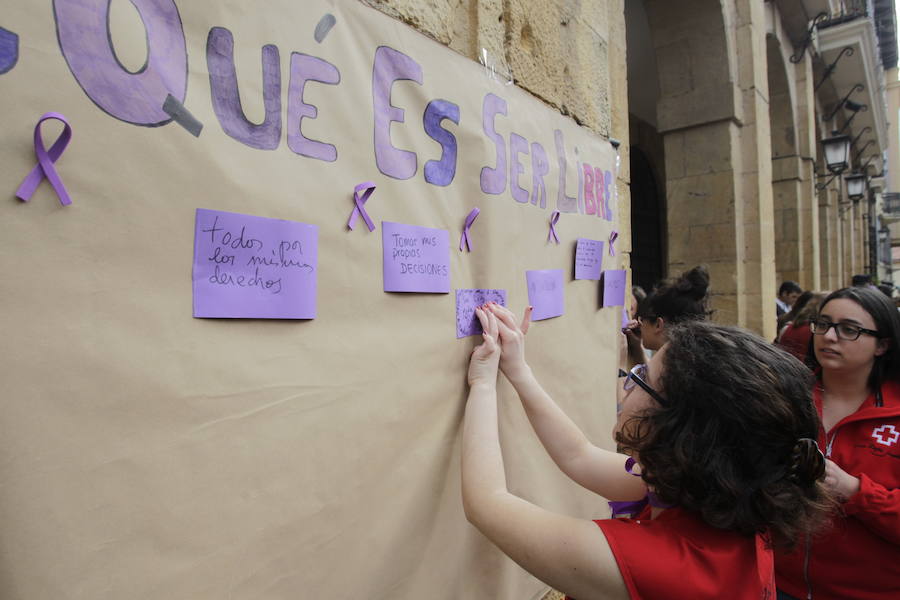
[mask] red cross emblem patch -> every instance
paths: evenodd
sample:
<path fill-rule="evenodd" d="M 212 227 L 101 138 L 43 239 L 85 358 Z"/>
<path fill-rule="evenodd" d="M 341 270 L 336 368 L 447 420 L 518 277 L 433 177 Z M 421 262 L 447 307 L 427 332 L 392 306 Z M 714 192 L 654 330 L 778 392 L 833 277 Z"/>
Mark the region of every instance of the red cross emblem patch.
<path fill-rule="evenodd" d="M 900 440 L 900 431 L 897 430 L 894 425 L 883 425 L 874 429 L 872 435 L 873 439 L 875 439 L 877 443 L 887 446 L 892 446 Z"/>

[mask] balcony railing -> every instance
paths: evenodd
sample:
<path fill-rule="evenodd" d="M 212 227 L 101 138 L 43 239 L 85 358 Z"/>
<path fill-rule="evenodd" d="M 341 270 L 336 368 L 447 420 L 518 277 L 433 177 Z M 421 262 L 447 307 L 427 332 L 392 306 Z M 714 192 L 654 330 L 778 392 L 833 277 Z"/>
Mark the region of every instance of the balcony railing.
<path fill-rule="evenodd" d="M 900 216 L 900 193 L 885 193 L 883 196 L 883 211 L 886 215 L 894 217 Z"/>

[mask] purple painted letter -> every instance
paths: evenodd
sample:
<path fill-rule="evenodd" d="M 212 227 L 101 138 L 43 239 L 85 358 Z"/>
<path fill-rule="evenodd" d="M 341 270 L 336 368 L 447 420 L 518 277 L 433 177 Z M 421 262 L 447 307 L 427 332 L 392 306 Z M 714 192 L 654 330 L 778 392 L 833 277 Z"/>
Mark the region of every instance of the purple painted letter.
<path fill-rule="evenodd" d="M 395 80 L 410 80 L 422 85 L 422 67 L 410 57 L 387 46 L 380 46 L 375 53 L 373 72 L 373 103 L 375 123 L 374 128 L 374 137 L 376 164 L 380 172 L 395 179 L 408 179 L 415 175 L 417 168 L 416 153 L 394 147 L 391 142 L 390 130 L 393 122 L 404 122 L 404 109 L 391 105 L 391 89 Z"/>
<path fill-rule="evenodd" d="M 547 195 L 544 177 L 549 171 L 549 165 L 546 153 L 543 147 L 537 142 L 531 143 L 532 165 L 532 190 L 531 203 L 535 205 L 539 204 L 542 209 L 546 208 L 546 203 Z"/>
<path fill-rule="evenodd" d="M 577 207 L 576 198 L 566 195 L 566 177 L 567 161 L 563 133 L 559 130 L 555 130 L 555 143 L 558 157 L 559 175 L 559 182 L 557 200 L 557 209 L 561 212 L 577 212 Z"/>
<path fill-rule="evenodd" d="M 529 193 L 519 185 L 519 175 L 524 173 L 524 168 L 519 159 L 520 154 L 528 154 L 529 150 L 529 143 L 525 138 L 513 132 L 510 135 L 510 188 L 511 194 L 516 201 L 520 203 L 527 203 L 529 200 Z"/>
<path fill-rule="evenodd" d="M 289 85 L 287 127 L 288 147 L 297 154 L 333 163 L 337 158 L 337 150 L 334 145 L 307 138 L 302 134 L 302 119 L 307 118 L 315 119 L 318 113 L 316 106 L 303 102 L 304 89 L 307 81 L 314 81 L 334 85 L 340 82 L 340 73 L 334 65 L 320 58 L 300 53 L 291 53 L 291 76 Z"/>
<path fill-rule="evenodd" d="M 179 13 L 173 0 L 131 0 L 145 26 L 147 39 L 148 57 L 144 67 L 134 73 L 130 72 L 120 63 L 110 42 L 108 26 L 109 0 L 54 0 L 53 5 L 60 48 L 72 73 L 89 98 L 103 111 L 120 120 L 141 126 L 161 126 L 171 121 L 172 117 L 163 110 L 163 105 L 170 94 L 180 102 L 185 101 L 187 81 L 187 56 L 185 38 Z"/>
<path fill-rule="evenodd" d="M 19 39 L 17 34 L 0 27 L 0 74 L 6 73 L 14 67 L 18 59 L 18 49 Z"/>
<path fill-rule="evenodd" d="M 436 99 L 428 103 L 423 116 L 424 128 L 427 134 L 442 146 L 442 153 L 440 161 L 432 160 L 427 161 L 424 168 L 425 181 L 440 186 L 446 186 L 451 183 L 455 175 L 457 163 L 457 140 L 453 134 L 441 127 L 441 122 L 447 118 L 458 125 L 460 117 L 460 111 L 458 105 L 445 100 Z"/>
<path fill-rule="evenodd" d="M 281 134 L 281 82 L 279 49 L 273 45 L 267 45 L 262 48 L 263 96 L 265 111 L 265 120 L 260 124 L 255 124 L 249 121 L 244 114 L 241 102 L 233 56 L 233 37 L 230 31 L 221 27 L 212 27 L 208 35 L 207 44 L 207 59 L 213 108 L 225 133 L 231 137 L 250 147 L 266 150 L 274 150 L 279 146 Z"/>
<path fill-rule="evenodd" d="M 481 190 L 485 193 L 497 195 L 504 192 L 506 184 L 506 154 L 505 141 L 502 136 L 495 131 L 494 120 L 496 114 L 507 115 L 507 105 L 506 100 L 488 92 L 483 99 L 483 129 L 486 135 L 494 141 L 496 148 L 496 168 L 483 167 L 480 176 Z"/>
<path fill-rule="evenodd" d="M 582 167 L 584 175 L 584 214 L 589 215 L 596 214 L 597 208 L 594 197 L 594 191 L 595 187 L 594 180 L 594 170 L 592 166 L 583 162 Z"/>

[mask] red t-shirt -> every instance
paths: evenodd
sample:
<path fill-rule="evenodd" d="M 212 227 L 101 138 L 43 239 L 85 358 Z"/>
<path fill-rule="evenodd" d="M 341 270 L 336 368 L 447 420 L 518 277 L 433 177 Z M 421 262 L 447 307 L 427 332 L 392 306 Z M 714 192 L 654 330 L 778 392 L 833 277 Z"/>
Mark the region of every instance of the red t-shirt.
<path fill-rule="evenodd" d="M 812 334 L 809 323 L 804 324 L 796 327 L 792 324 L 789 324 L 782 333 L 778 341 L 778 346 L 796 356 L 799 360 L 804 361 L 808 351 L 810 341 Z"/>
<path fill-rule="evenodd" d="M 746 537 L 736 532 L 713 527 L 691 512 L 678 508 L 666 509 L 655 519 L 650 519 L 649 507 L 634 519 L 611 519 L 595 521 L 605 535 L 633 600 L 695 600 L 727 598 L 731 600 L 775 600 L 774 562 L 772 550 L 761 535 Z"/>

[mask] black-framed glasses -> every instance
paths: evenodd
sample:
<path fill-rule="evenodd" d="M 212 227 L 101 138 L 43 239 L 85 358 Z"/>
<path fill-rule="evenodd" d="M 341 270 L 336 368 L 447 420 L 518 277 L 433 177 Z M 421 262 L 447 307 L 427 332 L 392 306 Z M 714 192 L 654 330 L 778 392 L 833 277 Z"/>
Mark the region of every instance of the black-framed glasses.
<path fill-rule="evenodd" d="M 810 326 L 812 333 L 816 335 L 825 335 L 829 329 L 834 328 L 839 339 L 850 341 L 854 341 L 858 339 L 860 335 L 864 333 L 876 337 L 880 337 L 877 331 L 856 326 L 848 323 L 840 322 L 834 323 L 822 318 L 811 321 Z"/>
<path fill-rule="evenodd" d="M 636 365 L 627 373 L 621 370 L 619 372 L 619 377 L 627 377 L 622 387 L 626 391 L 630 391 L 636 385 L 640 387 L 646 392 L 655 400 L 662 405 L 666 405 L 667 401 L 646 382 L 647 376 L 647 365 L 642 363 Z"/>

